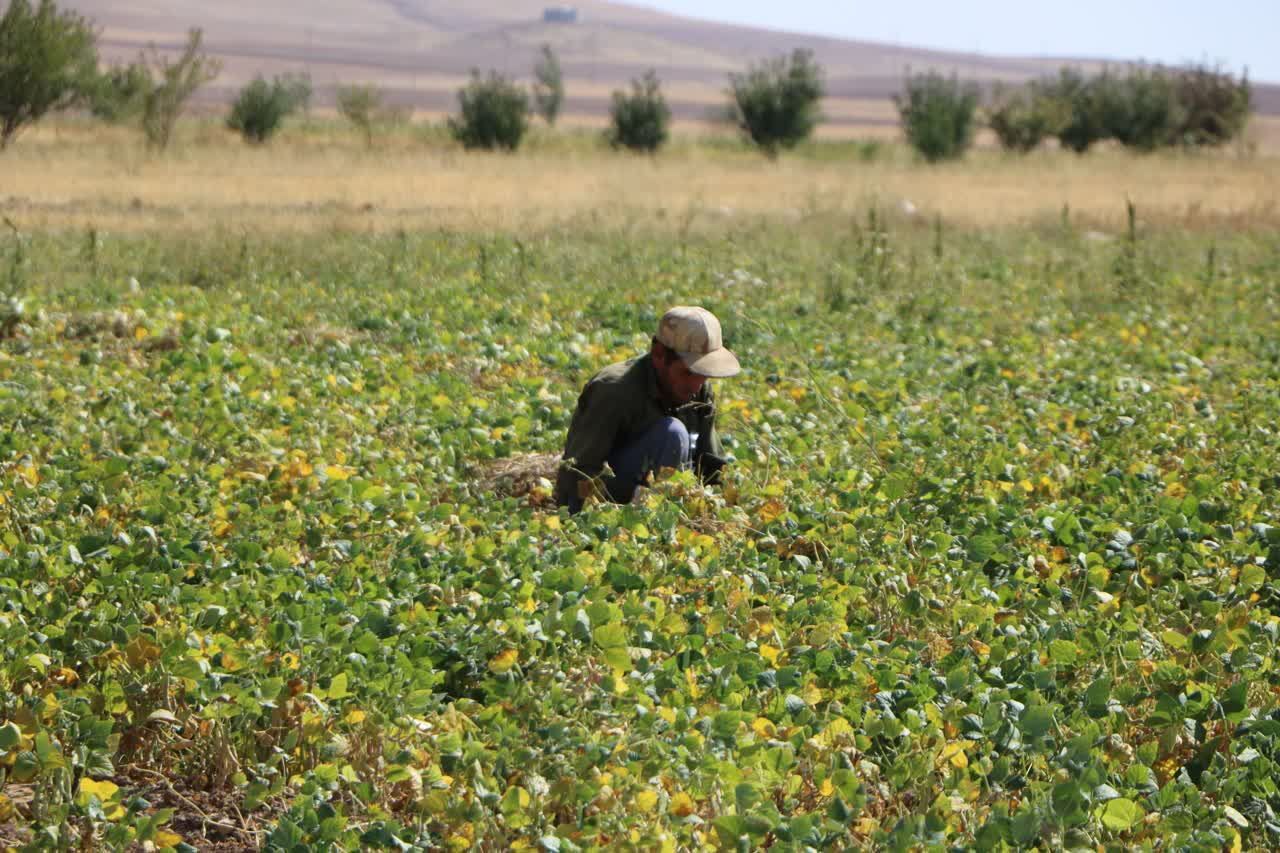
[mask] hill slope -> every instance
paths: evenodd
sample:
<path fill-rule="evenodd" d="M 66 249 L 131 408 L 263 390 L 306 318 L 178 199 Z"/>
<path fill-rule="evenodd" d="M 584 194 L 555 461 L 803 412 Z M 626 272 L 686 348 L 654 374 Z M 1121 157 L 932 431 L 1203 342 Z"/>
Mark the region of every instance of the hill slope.
<path fill-rule="evenodd" d="M 287 0 L 271 4 L 234 0 L 213 4 L 182 0 L 73 0 L 67 4 L 93 19 L 101 28 L 103 52 L 111 59 L 128 59 L 149 44 L 176 48 L 188 27 L 203 27 L 209 51 L 224 59 L 225 71 L 210 95 L 221 100 L 257 73 L 306 70 L 312 75 L 321 104 L 331 100 L 333 88 L 340 83 L 375 82 L 392 91 L 399 101 L 429 110 L 451 109 L 457 85 L 472 68 L 493 68 L 518 77 L 527 76 L 544 41 L 557 48 L 569 85 L 568 112 L 598 113 L 611 91 L 654 66 L 678 115 L 696 117 L 721 100 L 727 73 L 754 61 L 799 47 L 811 49 L 828 74 L 828 113 L 834 121 L 873 124 L 892 121 L 887 97 L 899 88 L 904 68 L 936 68 L 982 82 L 1021 81 L 1055 71 L 1064 60 L 962 54 L 778 32 L 685 19 L 634 6 L 590 0 L 576 4 L 581 19 L 575 24 L 543 23 L 544 0 Z M 1280 112 L 1280 86 L 1259 86 L 1259 108 L 1265 112 Z"/>

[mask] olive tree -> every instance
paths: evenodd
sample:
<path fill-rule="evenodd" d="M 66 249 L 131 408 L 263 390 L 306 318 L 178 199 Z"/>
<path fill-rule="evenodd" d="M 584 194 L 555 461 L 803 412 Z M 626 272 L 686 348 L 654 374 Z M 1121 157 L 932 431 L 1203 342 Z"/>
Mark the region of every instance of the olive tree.
<path fill-rule="evenodd" d="M 92 86 L 88 99 L 88 109 L 94 117 L 113 124 L 120 124 L 134 120 L 141 115 L 147 94 L 153 86 L 149 72 L 143 63 L 136 62 L 126 65 L 114 65 L 106 71 L 100 74 Z"/>
<path fill-rule="evenodd" d="M 385 92 L 375 84 L 357 84 L 348 86 L 339 86 L 337 90 L 337 107 L 340 114 L 354 125 L 364 136 L 367 148 L 372 148 L 375 129 L 382 127 L 400 124 L 409 118 L 409 109 L 397 107 L 387 102 Z"/>
<path fill-rule="evenodd" d="M 26 0 L 11 0 L 0 21 L 0 149 L 4 149 L 22 128 L 37 121 L 49 112 L 68 108 L 86 96 L 95 79 L 97 62 L 96 34 L 88 21 L 74 11 L 60 11 L 52 0 L 42 0 L 35 8 Z"/>
<path fill-rule="evenodd" d="M 467 149 L 504 149 L 512 151 L 518 147 L 527 129 L 530 110 L 528 93 L 508 78 L 494 71 L 484 76 L 477 70 L 472 72 L 470 83 L 458 92 L 460 112 L 458 116 L 449 119 L 449 128 L 454 137 Z"/>
<path fill-rule="evenodd" d="M 535 111 L 544 119 L 548 126 L 554 125 L 562 107 L 564 96 L 563 77 L 558 57 L 549 44 L 542 44 L 540 58 L 534 69 L 535 82 L 533 91 Z"/>
<path fill-rule="evenodd" d="M 797 49 L 789 56 L 779 57 L 751 66 L 746 73 L 730 73 L 730 97 L 729 112 L 742 132 L 772 159 L 780 149 L 793 147 L 809 137 L 820 118 L 819 103 L 824 93 L 823 70 L 815 61 L 810 51 Z"/>
<path fill-rule="evenodd" d="M 221 71 L 221 63 L 202 51 L 202 31 L 197 28 L 189 31 L 187 43 L 182 53 L 175 59 L 163 56 L 153 46 L 147 66 L 149 74 L 154 74 L 151 86 L 144 99 L 142 115 L 142 126 L 150 146 L 161 151 L 167 148 L 178 119 L 190 98 L 200 87 L 215 79 Z"/>
<path fill-rule="evenodd" d="M 632 81 L 630 94 L 620 90 L 613 92 L 610 114 L 610 125 L 606 135 L 612 147 L 624 147 L 636 152 L 653 153 L 667 141 L 671 112 L 660 89 L 660 82 L 652 68 L 642 77 Z"/>
<path fill-rule="evenodd" d="M 961 82 L 954 76 L 946 77 L 934 70 L 914 75 L 908 74 L 903 92 L 893 97 L 899 113 L 902 128 L 908 143 L 929 163 L 961 157 L 971 145 L 976 128 L 976 115 L 979 99 L 978 86 Z"/>
<path fill-rule="evenodd" d="M 242 89 L 233 104 L 227 122 L 228 128 L 241 134 L 246 141 L 255 144 L 262 144 L 276 132 L 287 116 L 301 108 L 310 98 L 312 92 L 309 76 L 287 74 L 275 78 L 269 83 L 260 75 Z"/>

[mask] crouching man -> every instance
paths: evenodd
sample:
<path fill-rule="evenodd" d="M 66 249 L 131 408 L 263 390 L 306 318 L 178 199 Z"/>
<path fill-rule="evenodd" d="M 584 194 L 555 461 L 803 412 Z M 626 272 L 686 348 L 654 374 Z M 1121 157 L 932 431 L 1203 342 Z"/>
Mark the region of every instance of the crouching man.
<path fill-rule="evenodd" d="M 590 379 L 582 391 L 570 425 L 556 485 L 556 502 L 576 513 L 587 495 L 598 489 L 602 498 L 621 503 L 630 501 L 639 485 L 661 468 L 693 468 L 707 483 L 716 483 L 725 461 L 715 426 L 714 396 L 708 378 L 732 377 L 741 370 L 736 356 L 723 346 L 720 322 L 712 313 L 700 307 L 672 307 L 662 317 L 648 353 L 604 368 Z M 612 475 L 603 472 L 606 462 Z"/>

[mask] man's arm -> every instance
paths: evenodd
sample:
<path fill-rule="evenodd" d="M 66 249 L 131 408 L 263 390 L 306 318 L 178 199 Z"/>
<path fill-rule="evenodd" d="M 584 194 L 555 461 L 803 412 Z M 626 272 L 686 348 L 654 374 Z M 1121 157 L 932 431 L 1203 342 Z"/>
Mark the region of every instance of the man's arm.
<path fill-rule="evenodd" d="M 616 439 L 622 414 L 616 402 L 603 386 L 588 383 L 579 398 L 569 429 L 557 479 L 556 494 L 557 503 L 577 513 L 583 503 L 580 489 L 585 477 L 598 477 Z"/>

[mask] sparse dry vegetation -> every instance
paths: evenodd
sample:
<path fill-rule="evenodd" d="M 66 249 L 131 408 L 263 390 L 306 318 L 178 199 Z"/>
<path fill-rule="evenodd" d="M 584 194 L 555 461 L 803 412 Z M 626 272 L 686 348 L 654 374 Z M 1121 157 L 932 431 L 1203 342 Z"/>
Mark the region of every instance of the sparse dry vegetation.
<path fill-rule="evenodd" d="M 0 210 L 26 229 L 98 227 L 110 231 L 191 230 L 212 227 L 298 231 L 331 228 L 386 230 L 443 227 L 468 230 L 543 227 L 583 220 L 620 227 L 681 231 L 746 220 L 860 216 L 873 202 L 892 212 L 908 210 L 925 225 L 935 216 L 962 228 L 1057 221 L 1065 207 L 1075 223 L 1104 230 L 1122 230 L 1126 195 L 1134 200 L 1146 221 L 1197 227 L 1246 222 L 1262 226 L 1280 223 L 1280 177 L 1267 120 L 1261 120 L 1251 139 L 1265 141 L 1259 148 L 1141 156 L 1103 147 L 1082 158 L 1050 150 L 1014 161 L 989 148 L 973 152 L 964 162 L 923 168 L 901 146 L 883 145 L 868 163 L 856 154 L 856 142 L 830 139 L 810 143 L 794 156 L 765 168 L 753 150 L 736 141 L 679 131 L 658 159 L 641 163 L 609 149 L 594 132 L 533 134 L 517 156 L 463 152 L 440 131 L 403 128 L 388 132 L 373 155 L 349 127 L 336 123 L 308 131 L 286 128 L 268 151 L 240 147 L 229 132 L 214 123 L 192 123 L 181 129 L 178 151 L 154 157 L 140 147 L 135 133 L 94 123 L 64 121 L 37 126 L 0 160 Z"/>

